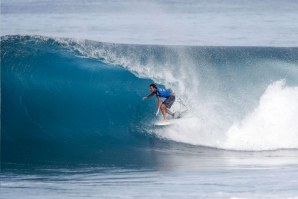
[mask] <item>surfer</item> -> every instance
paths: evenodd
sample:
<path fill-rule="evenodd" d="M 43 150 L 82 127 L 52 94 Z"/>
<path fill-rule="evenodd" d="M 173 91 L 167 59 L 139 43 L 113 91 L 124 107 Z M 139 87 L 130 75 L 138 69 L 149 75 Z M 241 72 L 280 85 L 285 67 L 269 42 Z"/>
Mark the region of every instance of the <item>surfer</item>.
<path fill-rule="evenodd" d="M 150 94 L 147 96 L 143 97 L 143 101 L 144 100 L 153 96 L 156 95 L 156 96 L 158 100 L 157 106 L 158 104 L 158 110 L 156 114 L 156 115 L 158 114 L 160 109 L 161 109 L 163 115 L 163 119 L 165 122 L 166 118 L 166 115 L 167 113 L 171 115 L 174 119 L 175 113 L 173 113 L 169 110 L 175 101 L 175 97 L 174 93 L 170 90 L 159 88 L 154 84 L 150 84 L 150 86 L 149 86 L 151 94 Z M 167 98 L 162 102 L 161 103 L 161 98 Z"/>

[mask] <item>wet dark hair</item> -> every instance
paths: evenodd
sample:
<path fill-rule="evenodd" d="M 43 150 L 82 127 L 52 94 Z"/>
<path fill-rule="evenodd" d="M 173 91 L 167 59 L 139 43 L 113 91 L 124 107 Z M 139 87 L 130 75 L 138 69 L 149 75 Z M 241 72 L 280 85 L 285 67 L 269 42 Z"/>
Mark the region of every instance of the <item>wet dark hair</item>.
<path fill-rule="evenodd" d="M 152 83 L 152 85 L 151 83 L 149 87 L 153 87 L 153 88 L 157 89 L 157 86 L 156 85 Z"/>

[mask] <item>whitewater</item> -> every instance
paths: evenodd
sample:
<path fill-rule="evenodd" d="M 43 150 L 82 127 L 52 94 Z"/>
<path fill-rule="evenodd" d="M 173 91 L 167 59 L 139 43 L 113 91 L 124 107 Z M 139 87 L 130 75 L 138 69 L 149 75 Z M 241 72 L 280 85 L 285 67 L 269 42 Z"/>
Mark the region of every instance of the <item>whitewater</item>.
<path fill-rule="evenodd" d="M 1 5 L 1 185 L 1 198 L 212 198 L 297 198 L 298 176 L 298 69 L 297 16 L 298 3 L 292 0 L 280 1 L 202 1 L 157 0 L 151 1 L 96 1 L 2 0 Z M 156 115 L 156 99 L 142 100 L 148 94 L 150 83 L 173 90 L 177 99 L 171 110 L 178 112 L 188 110 L 174 125 L 160 128 L 153 125 L 162 118 Z"/>

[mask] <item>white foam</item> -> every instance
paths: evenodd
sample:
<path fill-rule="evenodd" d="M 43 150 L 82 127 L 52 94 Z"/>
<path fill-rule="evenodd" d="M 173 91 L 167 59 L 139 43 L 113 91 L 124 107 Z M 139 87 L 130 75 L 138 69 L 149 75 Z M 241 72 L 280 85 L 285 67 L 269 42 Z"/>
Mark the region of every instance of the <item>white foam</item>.
<path fill-rule="evenodd" d="M 242 121 L 234 123 L 230 128 L 226 134 L 226 140 L 223 146 L 228 149 L 247 150 L 262 150 L 288 148 L 298 148 L 298 87 L 288 87 L 283 79 L 270 84 L 261 98 L 258 107 L 243 119 Z"/>
<path fill-rule="evenodd" d="M 298 149 L 298 87 L 288 87 L 283 79 L 270 84 L 260 99 L 259 104 L 255 109 L 242 120 L 233 124 L 227 131 L 221 131 L 219 128 L 213 127 L 211 123 L 198 118 L 190 118 L 181 122 L 181 124 L 174 127 L 168 128 L 166 132 L 158 132 L 161 136 L 175 141 L 198 145 L 220 148 L 225 149 L 254 151 L 282 149 Z"/>

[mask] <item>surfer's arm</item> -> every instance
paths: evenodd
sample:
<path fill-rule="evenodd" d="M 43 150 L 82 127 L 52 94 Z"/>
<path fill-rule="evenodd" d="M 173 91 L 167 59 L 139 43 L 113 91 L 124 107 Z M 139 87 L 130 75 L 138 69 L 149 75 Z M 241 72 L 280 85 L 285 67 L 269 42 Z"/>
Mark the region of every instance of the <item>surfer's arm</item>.
<path fill-rule="evenodd" d="M 155 93 L 153 92 L 147 96 L 143 97 L 143 100 L 151 97 L 155 95 Z"/>

